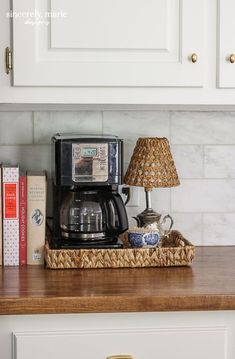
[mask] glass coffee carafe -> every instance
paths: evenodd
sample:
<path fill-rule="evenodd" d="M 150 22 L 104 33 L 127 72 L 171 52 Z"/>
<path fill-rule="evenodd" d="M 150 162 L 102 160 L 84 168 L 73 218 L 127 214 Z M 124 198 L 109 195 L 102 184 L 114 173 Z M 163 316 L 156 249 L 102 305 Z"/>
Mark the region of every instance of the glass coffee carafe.
<path fill-rule="evenodd" d="M 122 229 L 123 225 L 126 226 L 126 222 L 125 218 L 126 214 L 123 202 L 119 194 L 106 190 L 82 190 L 75 187 L 68 191 L 61 205 L 60 212 L 60 225 L 62 237 L 69 240 L 94 241 L 107 240 L 119 234 Z"/>

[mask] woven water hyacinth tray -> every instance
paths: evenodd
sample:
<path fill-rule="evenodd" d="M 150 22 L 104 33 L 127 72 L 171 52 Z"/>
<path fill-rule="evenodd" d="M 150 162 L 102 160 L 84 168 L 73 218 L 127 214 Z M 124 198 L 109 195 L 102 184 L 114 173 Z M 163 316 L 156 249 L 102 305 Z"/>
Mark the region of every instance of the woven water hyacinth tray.
<path fill-rule="evenodd" d="M 195 248 L 189 241 L 184 238 L 180 232 L 174 230 L 170 233 L 169 237 L 163 238 L 161 247 L 149 248 L 130 248 L 127 238 L 125 234 L 121 237 L 125 248 L 119 249 L 50 249 L 47 241 L 45 246 L 45 259 L 47 268 L 55 269 L 78 268 L 110 268 L 159 267 L 182 266 L 186 266 L 191 265 L 195 255 Z"/>

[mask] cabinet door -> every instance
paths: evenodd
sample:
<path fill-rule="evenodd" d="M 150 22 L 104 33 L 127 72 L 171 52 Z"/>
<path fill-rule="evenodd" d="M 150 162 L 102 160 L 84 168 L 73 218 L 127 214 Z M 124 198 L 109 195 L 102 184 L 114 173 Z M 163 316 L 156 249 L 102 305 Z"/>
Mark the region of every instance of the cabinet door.
<path fill-rule="evenodd" d="M 204 19 L 203 0 L 56 0 L 13 0 L 13 59 L 14 65 L 13 86 L 38 86 L 127 87 L 201 87 L 203 83 L 203 27 Z M 197 62 L 192 61 L 191 57 L 194 52 L 198 57 Z"/>
<path fill-rule="evenodd" d="M 61 359 L 67 358 L 88 359 L 105 359 L 113 355 L 129 355 L 134 359 L 154 359 L 158 358 L 193 359 L 225 359 L 225 354 L 226 332 L 223 328 L 200 328 L 150 329 L 144 329 L 116 330 L 111 329 L 104 331 L 85 331 L 51 332 L 37 333 L 33 332 L 25 333 L 15 333 L 13 337 L 14 339 L 14 359 L 48 359 L 52 358 Z"/>
<path fill-rule="evenodd" d="M 220 0 L 218 4 L 218 31 L 219 35 L 217 39 L 218 43 L 217 70 L 217 87 L 222 88 L 235 88 L 235 52 L 234 29 L 234 20 L 235 4 L 234 0 Z"/>

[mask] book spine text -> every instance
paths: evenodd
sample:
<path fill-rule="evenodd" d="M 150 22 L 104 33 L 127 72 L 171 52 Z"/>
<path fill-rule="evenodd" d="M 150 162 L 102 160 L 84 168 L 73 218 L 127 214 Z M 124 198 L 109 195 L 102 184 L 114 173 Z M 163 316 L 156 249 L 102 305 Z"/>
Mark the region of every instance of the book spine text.
<path fill-rule="evenodd" d="M 19 252 L 19 264 L 24 266 L 27 262 L 27 212 L 26 191 L 26 176 L 22 175 L 21 177 L 20 175 L 19 188 L 19 197 L 20 201 L 19 216 L 19 234 L 20 232 L 19 241 L 20 239 L 19 247 L 20 245 Z"/>
<path fill-rule="evenodd" d="M 42 175 L 38 175 L 36 176 L 27 174 L 27 264 L 33 265 L 37 265 L 44 264 L 44 254 L 45 236 L 46 214 L 46 177 L 44 172 Z"/>

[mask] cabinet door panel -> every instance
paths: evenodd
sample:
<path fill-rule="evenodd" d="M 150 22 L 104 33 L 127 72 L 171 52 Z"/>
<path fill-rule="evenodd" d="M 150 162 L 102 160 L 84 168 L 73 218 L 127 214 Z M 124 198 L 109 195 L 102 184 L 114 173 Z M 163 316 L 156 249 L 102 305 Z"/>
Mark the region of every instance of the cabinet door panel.
<path fill-rule="evenodd" d="M 58 12 L 63 8 L 67 15 L 63 21 L 63 25 L 61 28 L 61 19 L 57 17 L 51 19 L 52 48 L 60 48 L 67 49 L 71 48 L 80 49 L 132 49 L 167 50 L 168 32 L 169 26 L 176 30 L 173 35 L 177 36 L 177 16 L 173 16 L 173 23 L 168 25 L 169 17 L 175 14 L 178 9 L 177 1 L 153 0 L 147 0 L 149 6 L 146 6 L 146 0 L 101 0 L 97 1 L 91 0 L 77 0 L 75 5 L 74 1 L 55 0 L 51 0 L 51 7 L 53 11 Z"/>
<path fill-rule="evenodd" d="M 233 63 L 230 62 L 230 55 L 235 53 L 234 28 L 234 18 L 235 4 L 234 0 L 220 0 L 218 8 L 218 26 L 219 26 L 218 30 L 219 36 L 217 37 L 218 41 L 217 72 L 217 88 L 235 88 L 235 62 Z"/>
<path fill-rule="evenodd" d="M 14 63 L 13 86 L 65 86 L 140 87 L 201 87 L 203 83 L 203 26 L 198 27 L 199 22 L 203 25 L 203 0 L 56 0 L 13 0 L 13 12 L 18 13 L 27 13 L 25 17 L 13 17 L 13 45 Z M 190 56 L 195 52 L 200 57 L 196 63 L 192 63 Z M 35 15 L 31 17 L 27 16 L 30 12 Z"/>
<path fill-rule="evenodd" d="M 122 330 L 115 329 L 91 331 L 43 332 L 37 332 L 15 333 L 13 337 L 14 339 L 14 359 L 49 359 L 53 358 L 60 359 L 68 358 L 87 359 L 104 359 L 112 355 L 132 355 L 134 359 L 154 359 L 158 358 L 165 359 L 173 358 L 178 359 L 206 359 L 210 358 L 217 359 L 225 359 L 226 347 L 226 330 L 223 328 L 193 328 L 143 329 L 129 329 Z"/>

